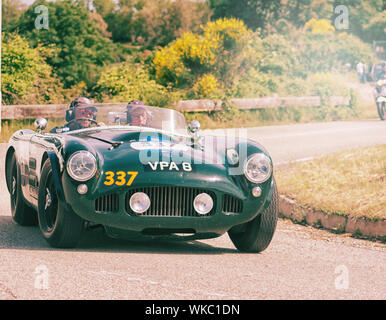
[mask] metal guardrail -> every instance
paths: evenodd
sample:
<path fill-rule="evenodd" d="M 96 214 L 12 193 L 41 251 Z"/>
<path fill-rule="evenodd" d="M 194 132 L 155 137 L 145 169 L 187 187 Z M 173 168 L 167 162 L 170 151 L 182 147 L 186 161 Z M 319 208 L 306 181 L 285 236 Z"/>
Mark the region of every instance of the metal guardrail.
<path fill-rule="evenodd" d="M 320 96 L 298 97 L 281 97 L 276 96 L 272 97 L 237 99 L 229 99 L 229 101 L 240 109 L 254 109 L 298 106 L 306 107 L 309 106 L 321 106 L 322 102 Z M 63 118 L 65 111 L 68 107 L 68 104 L 52 104 L 50 105 L 2 105 L 1 110 L 1 119 L 33 119 L 38 117 L 55 118 Z M 222 106 L 222 101 L 218 100 L 185 100 L 174 103 L 174 108 L 180 111 L 191 112 L 204 112 L 221 110 Z M 123 107 L 127 105 L 127 102 L 122 102 L 118 103 L 96 103 L 95 105 L 98 109 L 99 114 L 104 115 L 118 107 Z M 346 106 L 350 105 L 350 96 L 333 96 L 329 98 L 329 105 L 336 106 Z"/>

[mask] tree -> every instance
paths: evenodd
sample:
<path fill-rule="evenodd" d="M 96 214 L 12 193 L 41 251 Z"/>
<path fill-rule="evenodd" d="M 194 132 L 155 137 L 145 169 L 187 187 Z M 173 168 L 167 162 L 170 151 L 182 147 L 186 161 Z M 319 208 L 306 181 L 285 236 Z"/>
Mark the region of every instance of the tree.
<path fill-rule="evenodd" d="M 306 22 L 312 19 L 326 19 L 330 20 L 331 17 L 334 13 L 333 0 L 290 0 L 286 1 L 282 1 L 280 10 L 279 19 L 271 22 L 273 26 L 277 26 L 277 21 L 285 20 L 296 28 L 302 28 Z"/>
<path fill-rule="evenodd" d="M 26 6 L 19 0 L 2 0 L 2 31 L 5 32 L 15 27 L 19 18 L 23 12 L 24 11 L 26 10 Z"/>
<path fill-rule="evenodd" d="M 384 40 L 386 39 L 386 11 L 382 11 L 384 12 L 380 12 L 373 17 L 371 19 L 368 24 L 365 25 L 363 30 L 364 36 L 367 42 L 377 41 Z"/>
<path fill-rule="evenodd" d="M 210 0 L 210 6 L 214 11 L 212 16 L 213 20 L 221 18 L 228 18 L 233 17 L 242 20 L 247 26 L 249 28 L 253 30 L 260 30 L 263 34 L 267 31 L 267 27 L 270 23 L 279 18 L 279 16 L 281 5 L 281 0 L 214 0 Z"/>
<path fill-rule="evenodd" d="M 169 1 L 171 0 L 162 0 L 155 3 L 149 0 L 144 0 L 142 9 L 137 14 L 136 32 L 142 36 L 145 46 L 152 48 L 158 46 L 164 46 L 187 32 L 198 32 L 201 25 L 206 24 L 209 20 L 210 14 L 209 7 L 204 3 L 181 0 Z"/>
<path fill-rule="evenodd" d="M 145 47 L 151 49 L 157 46 L 162 46 L 166 45 L 184 33 L 191 31 L 195 32 L 200 29 L 200 25 L 208 22 L 210 15 L 210 11 L 208 6 L 205 2 L 201 2 L 182 0 L 120 0 L 117 7 L 114 10 L 108 3 L 109 0 L 96 0 L 96 8 L 102 12 L 106 12 L 103 16 L 108 24 L 108 29 L 112 34 L 112 40 L 120 42 L 128 42 L 135 45 L 140 45 Z"/>
<path fill-rule="evenodd" d="M 62 89 L 62 85 L 52 72 L 51 66 L 47 64 L 44 57 L 49 49 L 42 47 L 33 48 L 29 47 L 27 40 L 16 34 L 11 34 L 3 38 L 2 49 L 2 68 L 1 73 L 2 79 L 1 86 L 3 103 L 8 104 L 14 104 L 21 103 L 25 104 L 42 103 L 62 103 L 66 94 L 65 90 Z"/>
<path fill-rule="evenodd" d="M 81 6 L 77 6 L 69 0 L 65 0 L 56 2 L 50 2 L 43 0 L 38 0 L 20 17 L 17 29 L 18 29 L 20 34 L 25 35 L 32 47 L 45 46 L 50 46 L 54 48 L 53 54 L 47 57 L 47 62 L 53 67 L 54 71 L 59 77 L 67 88 L 84 81 L 89 88 L 96 83 L 99 72 L 103 66 L 118 60 L 119 58 L 114 45 L 111 41 L 103 36 L 101 30 L 96 26 L 91 17 L 89 11 Z M 38 15 L 34 12 L 34 8 L 39 5 L 43 5 L 48 8 L 49 30 L 35 28 L 34 22 Z"/>
<path fill-rule="evenodd" d="M 93 5 L 97 13 L 99 14 L 105 19 L 107 15 L 113 12 L 117 5 L 113 0 L 93 0 Z"/>
<path fill-rule="evenodd" d="M 130 42 L 134 42 L 135 38 L 134 28 L 133 24 L 134 18 L 134 13 L 133 9 L 124 6 L 119 8 L 119 10 L 113 11 L 106 14 L 105 18 L 104 18 L 108 25 L 108 31 L 112 33 L 112 40 L 116 42 L 123 42 L 121 43 Z"/>

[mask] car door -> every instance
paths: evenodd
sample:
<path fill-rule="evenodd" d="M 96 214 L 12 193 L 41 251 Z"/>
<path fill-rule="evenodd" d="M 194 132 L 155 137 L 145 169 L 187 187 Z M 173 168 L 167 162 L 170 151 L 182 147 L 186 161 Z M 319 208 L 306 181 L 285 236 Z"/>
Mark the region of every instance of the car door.
<path fill-rule="evenodd" d="M 31 201 L 37 205 L 38 195 L 38 191 L 41 171 L 43 164 L 42 162 L 45 160 L 44 153 L 47 151 L 56 149 L 57 151 L 59 145 L 61 144 L 59 139 L 57 138 L 57 134 L 45 133 L 36 133 L 30 140 L 29 148 L 28 171 L 28 191 Z"/>

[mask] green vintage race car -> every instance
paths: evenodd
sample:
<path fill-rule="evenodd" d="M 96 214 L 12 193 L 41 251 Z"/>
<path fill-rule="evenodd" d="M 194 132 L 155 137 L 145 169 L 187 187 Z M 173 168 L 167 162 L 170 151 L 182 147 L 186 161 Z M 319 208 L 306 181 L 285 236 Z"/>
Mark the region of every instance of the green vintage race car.
<path fill-rule="evenodd" d="M 149 121 L 145 125 L 135 126 L 129 124 L 127 111 L 122 107 L 117 110 L 103 110 L 108 125 L 71 131 L 43 132 L 48 122 L 41 118 L 35 121 L 37 131 L 27 129 L 15 132 L 10 139 L 5 161 L 6 184 L 10 193 L 12 215 L 15 222 L 21 225 L 39 225 L 43 236 L 52 247 L 76 247 L 86 226 L 103 226 L 109 236 L 119 238 L 167 237 L 190 240 L 216 237 L 228 232 L 231 240 L 239 250 L 249 252 L 260 252 L 269 246 L 276 227 L 278 211 L 278 195 L 273 174 L 272 160 L 266 150 L 257 142 L 228 135 L 219 137 L 200 134 L 199 123 L 194 120 L 188 127 L 184 115 L 174 110 L 145 106 Z"/>

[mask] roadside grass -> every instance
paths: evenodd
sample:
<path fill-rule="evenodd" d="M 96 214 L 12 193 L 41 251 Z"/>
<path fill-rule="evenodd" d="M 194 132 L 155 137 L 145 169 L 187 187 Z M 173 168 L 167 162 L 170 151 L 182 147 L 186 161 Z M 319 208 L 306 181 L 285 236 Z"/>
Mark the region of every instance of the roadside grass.
<path fill-rule="evenodd" d="M 287 167 L 277 169 L 275 175 L 280 193 L 294 200 L 301 205 L 307 207 L 330 214 L 359 217 L 365 217 L 371 220 L 386 219 L 386 144 L 377 146 L 367 147 L 333 154 L 309 161 L 291 164 Z"/>

